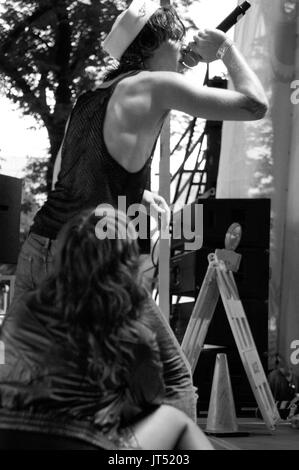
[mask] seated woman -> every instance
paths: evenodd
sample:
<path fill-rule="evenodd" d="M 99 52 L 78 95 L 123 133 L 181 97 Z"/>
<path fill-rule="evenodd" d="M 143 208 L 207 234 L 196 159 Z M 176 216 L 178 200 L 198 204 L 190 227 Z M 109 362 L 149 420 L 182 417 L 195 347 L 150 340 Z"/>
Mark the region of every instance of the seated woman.
<path fill-rule="evenodd" d="M 212 449 L 210 443 L 194 422 L 181 411 L 170 405 L 171 397 L 167 399 L 167 388 L 175 374 L 165 375 L 176 356 L 171 357 L 173 349 L 165 346 L 165 325 L 154 312 L 140 273 L 135 229 L 123 213 L 106 208 L 101 215 L 94 211 L 85 211 L 66 225 L 59 238 L 53 273 L 37 291 L 25 295 L 10 312 L 4 323 L 0 339 L 5 343 L 5 365 L 0 367 L 0 448 L 17 446 L 57 448 L 61 445 L 70 448 L 82 448 L 83 444 L 95 448 L 115 449 L 128 448 L 155 449 Z"/>

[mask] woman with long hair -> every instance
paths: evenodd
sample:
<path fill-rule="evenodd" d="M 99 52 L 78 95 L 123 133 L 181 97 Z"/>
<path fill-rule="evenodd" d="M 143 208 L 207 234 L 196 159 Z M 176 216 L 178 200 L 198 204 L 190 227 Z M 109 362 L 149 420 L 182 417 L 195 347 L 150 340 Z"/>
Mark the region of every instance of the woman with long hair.
<path fill-rule="evenodd" d="M 108 206 L 103 206 L 100 211 L 84 211 L 67 224 L 59 238 L 52 274 L 37 290 L 23 297 L 10 312 L 3 325 L 1 339 L 5 345 L 5 366 L 0 367 L 0 447 L 34 446 L 30 439 L 33 435 L 36 448 L 41 447 L 47 442 L 56 448 L 65 445 L 78 447 L 82 441 L 96 448 L 189 449 L 212 449 L 211 445 L 194 422 L 178 409 L 167 405 L 163 372 L 163 355 L 160 350 L 158 331 L 160 327 L 151 313 L 149 295 L 145 289 L 139 267 L 139 257 L 136 231 L 126 215 Z M 15 444 L 21 434 L 23 444 Z M 70 439 L 77 439 L 71 445 Z"/>

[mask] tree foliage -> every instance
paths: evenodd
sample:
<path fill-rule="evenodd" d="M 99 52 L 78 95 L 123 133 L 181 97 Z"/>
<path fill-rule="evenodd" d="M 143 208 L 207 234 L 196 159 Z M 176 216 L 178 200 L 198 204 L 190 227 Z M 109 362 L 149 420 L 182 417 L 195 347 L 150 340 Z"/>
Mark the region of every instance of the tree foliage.
<path fill-rule="evenodd" d="M 78 0 L 0 0 L 0 92 L 17 104 L 24 114 L 32 115 L 36 120 L 38 127 L 45 127 L 48 133 L 50 146 L 49 157 L 42 155 L 40 159 L 28 159 L 23 187 L 21 222 L 21 237 L 23 241 L 42 200 L 41 195 L 45 194 L 51 185 L 53 164 L 63 137 L 66 122 L 75 100 L 78 95 L 88 89 L 95 87 L 107 62 L 101 47 L 102 41 L 118 14 L 131 1 L 113 0 L 91 0 L 83 2 Z M 193 2 L 189 0 L 180 0 L 172 3 L 177 7 L 187 27 L 194 27 L 192 18 L 188 17 L 188 6 Z M 8 274 L 14 272 L 14 267 L 0 266 L 0 271 Z M 0 153 L 0 172 L 3 158 Z"/>
<path fill-rule="evenodd" d="M 101 76 L 106 61 L 101 46 L 102 41 L 118 14 L 131 1 L 111 0 L 33 0 L 0 0 L 0 73 L 2 93 L 18 105 L 22 111 L 35 117 L 39 125 L 46 127 L 48 133 L 50 146 L 49 151 L 50 157 L 47 162 L 29 162 L 28 173 L 34 179 L 43 176 L 46 165 L 46 184 L 41 183 L 40 189 L 50 189 L 54 162 L 62 140 L 66 122 L 76 97 L 84 91 L 94 87 Z M 174 3 L 185 18 L 190 0 L 182 0 Z M 192 25 L 192 20 L 188 19 L 188 26 Z"/>
<path fill-rule="evenodd" d="M 24 113 L 32 115 L 48 130 L 50 146 L 49 170 L 47 176 L 47 185 L 50 185 L 53 163 L 62 139 L 66 121 L 76 96 L 86 89 L 93 87 L 103 65 L 104 54 L 101 48 L 102 39 L 109 29 L 123 2 L 103 0 L 90 0 L 90 4 L 69 0 L 6 0 L 1 6 L 0 35 L 0 71 L 2 92 L 21 107 Z"/>

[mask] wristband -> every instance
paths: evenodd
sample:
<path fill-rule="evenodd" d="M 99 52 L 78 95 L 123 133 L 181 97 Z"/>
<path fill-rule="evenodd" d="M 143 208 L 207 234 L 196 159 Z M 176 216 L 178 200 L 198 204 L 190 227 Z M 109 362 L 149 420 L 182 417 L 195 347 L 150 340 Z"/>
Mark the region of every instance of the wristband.
<path fill-rule="evenodd" d="M 231 39 L 227 38 L 222 44 L 219 48 L 216 54 L 216 58 L 220 60 L 223 60 L 224 57 L 228 51 L 234 44 L 234 43 Z"/>

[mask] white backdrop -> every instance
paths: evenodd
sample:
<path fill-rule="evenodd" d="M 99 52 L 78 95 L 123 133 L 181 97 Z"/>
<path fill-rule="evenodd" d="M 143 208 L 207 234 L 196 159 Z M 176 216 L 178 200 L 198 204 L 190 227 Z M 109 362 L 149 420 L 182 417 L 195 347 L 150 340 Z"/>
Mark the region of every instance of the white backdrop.
<path fill-rule="evenodd" d="M 270 102 L 270 113 L 261 121 L 250 123 L 225 123 L 224 128 L 217 193 L 218 198 L 239 198 L 270 197 L 272 201 L 271 268 L 272 274 L 270 284 L 270 330 L 277 333 L 277 345 L 271 345 L 272 350 L 276 348 L 285 359 L 290 363 L 292 341 L 299 340 L 299 150 L 299 103 L 296 107 L 291 101 L 291 82 L 299 77 L 299 44 L 296 38 L 299 22 L 298 18 L 299 4 L 298 0 L 251 0 L 252 8 L 236 29 L 235 41 L 253 68 L 259 76 L 267 92 Z M 299 366 L 293 366 L 294 371 L 299 374 Z"/>

